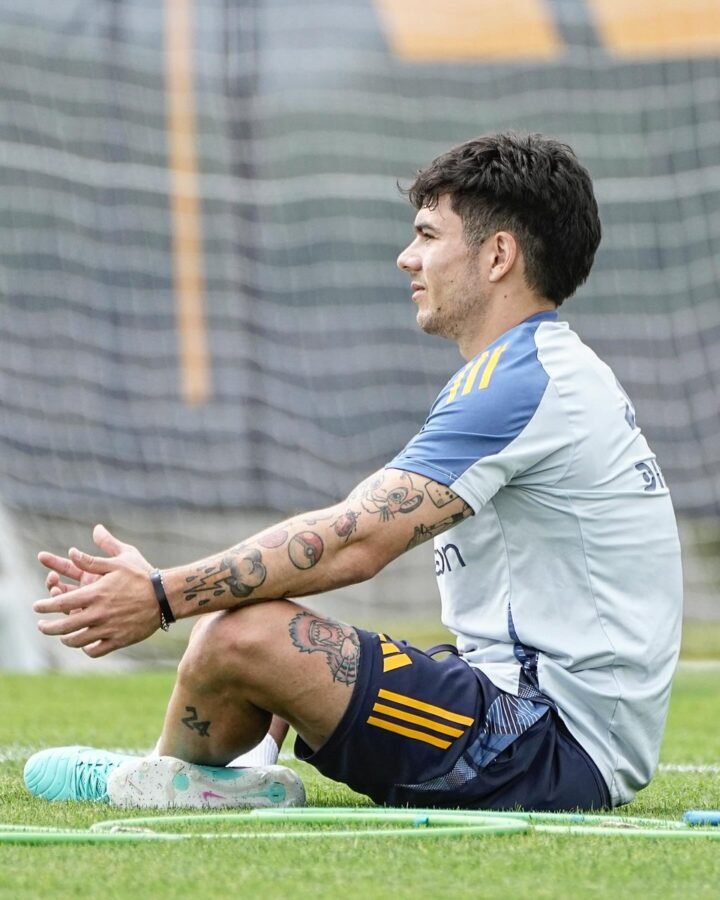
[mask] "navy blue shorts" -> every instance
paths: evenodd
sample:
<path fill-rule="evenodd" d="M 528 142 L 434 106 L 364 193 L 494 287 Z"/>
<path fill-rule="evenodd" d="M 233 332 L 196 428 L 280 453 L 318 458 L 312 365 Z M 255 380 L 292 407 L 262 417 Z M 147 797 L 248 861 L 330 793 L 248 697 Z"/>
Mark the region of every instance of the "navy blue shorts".
<path fill-rule="evenodd" d="M 488 678 L 455 655 L 439 659 L 387 636 L 357 629 L 361 647 L 358 676 L 349 706 L 334 733 L 315 754 L 299 737 L 295 745 L 296 756 L 316 767 L 322 774 L 372 798 L 376 803 L 397 806 L 545 810 L 605 809 L 611 805 L 607 787 L 595 764 L 568 731 L 551 705 L 517 698 L 498 689 Z"/>

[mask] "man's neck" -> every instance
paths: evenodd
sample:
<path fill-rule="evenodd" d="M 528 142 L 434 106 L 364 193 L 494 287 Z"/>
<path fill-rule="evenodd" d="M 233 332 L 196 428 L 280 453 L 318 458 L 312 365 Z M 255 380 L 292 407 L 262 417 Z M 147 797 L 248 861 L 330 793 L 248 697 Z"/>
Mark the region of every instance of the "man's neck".
<path fill-rule="evenodd" d="M 558 308 L 552 301 L 542 300 L 534 300 L 530 302 L 520 304 L 506 303 L 496 306 L 488 311 L 474 331 L 458 339 L 457 345 L 461 355 L 466 361 L 475 357 L 504 333 L 529 318 L 543 312 L 554 311 Z"/>

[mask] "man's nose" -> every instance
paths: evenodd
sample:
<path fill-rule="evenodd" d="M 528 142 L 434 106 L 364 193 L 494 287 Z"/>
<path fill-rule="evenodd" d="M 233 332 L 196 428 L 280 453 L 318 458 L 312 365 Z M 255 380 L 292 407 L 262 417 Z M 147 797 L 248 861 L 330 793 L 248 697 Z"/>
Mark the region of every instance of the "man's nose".
<path fill-rule="evenodd" d="M 419 255 L 412 250 L 413 245 L 411 244 L 401 252 L 397 258 L 396 264 L 399 269 L 406 272 L 418 272 L 421 266 Z"/>

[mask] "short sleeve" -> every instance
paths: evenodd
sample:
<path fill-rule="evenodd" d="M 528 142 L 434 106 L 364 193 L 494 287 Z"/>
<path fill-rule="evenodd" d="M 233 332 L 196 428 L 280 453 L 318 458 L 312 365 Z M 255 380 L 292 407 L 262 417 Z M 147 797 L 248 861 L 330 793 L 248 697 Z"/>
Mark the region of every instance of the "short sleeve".
<path fill-rule="evenodd" d="M 534 337 L 540 317 L 535 317 L 509 332 L 459 370 L 438 396 L 423 427 L 387 466 L 424 475 L 450 487 L 476 511 L 516 475 L 533 465 L 547 453 L 550 444 L 539 428 L 527 428 L 537 415 L 549 385 L 549 378 L 538 358 Z"/>

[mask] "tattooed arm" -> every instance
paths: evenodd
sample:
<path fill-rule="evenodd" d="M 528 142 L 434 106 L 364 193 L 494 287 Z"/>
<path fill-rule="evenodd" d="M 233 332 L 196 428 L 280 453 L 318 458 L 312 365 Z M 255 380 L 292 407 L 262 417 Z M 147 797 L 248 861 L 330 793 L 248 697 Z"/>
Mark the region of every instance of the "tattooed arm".
<path fill-rule="evenodd" d="M 254 600 L 315 594 L 365 580 L 373 576 L 395 557 L 453 526 L 473 513 L 470 507 L 447 487 L 423 476 L 392 469 L 381 470 L 356 487 L 346 500 L 330 508 L 297 516 L 260 534 L 214 558 L 166 572 L 164 578 L 172 597 L 173 609 L 180 616 L 237 605 L 247 599 Z"/>
<path fill-rule="evenodd" d="M 295 516 L 216 555 L 194 563 L 163 571 L 163 582 L 174 615 L 178 619 L 258 601 L 319 593 L 369 579 L 400 554 L 457 524 L 473 513 L 469 506 L 450 489 L 426 477 L 395 469 L 381 469 L 356 487 L 345 501 L 328 508 Z M 110 558 L 96 557 L 72 549 L 67 559 L 43 552 L 39 559 L 55 574 L 55 597 L 35 603 L 36 613 L 66 612 L 64 619 L 39 623 L 45 634 L 64 635 L 66 645 L 85 648 L 89 655 L 98 656 L 143 639 L 159 627 L 158 607 L 148 575 L 152 568 L 135 547 L 118 542 L 103 526 L 97 526 L 93 539 Z M 77 588 L 59 587 L 58 574 L 83 583 Z M 87 573 L 98 577 L 88 583 Z"/>

